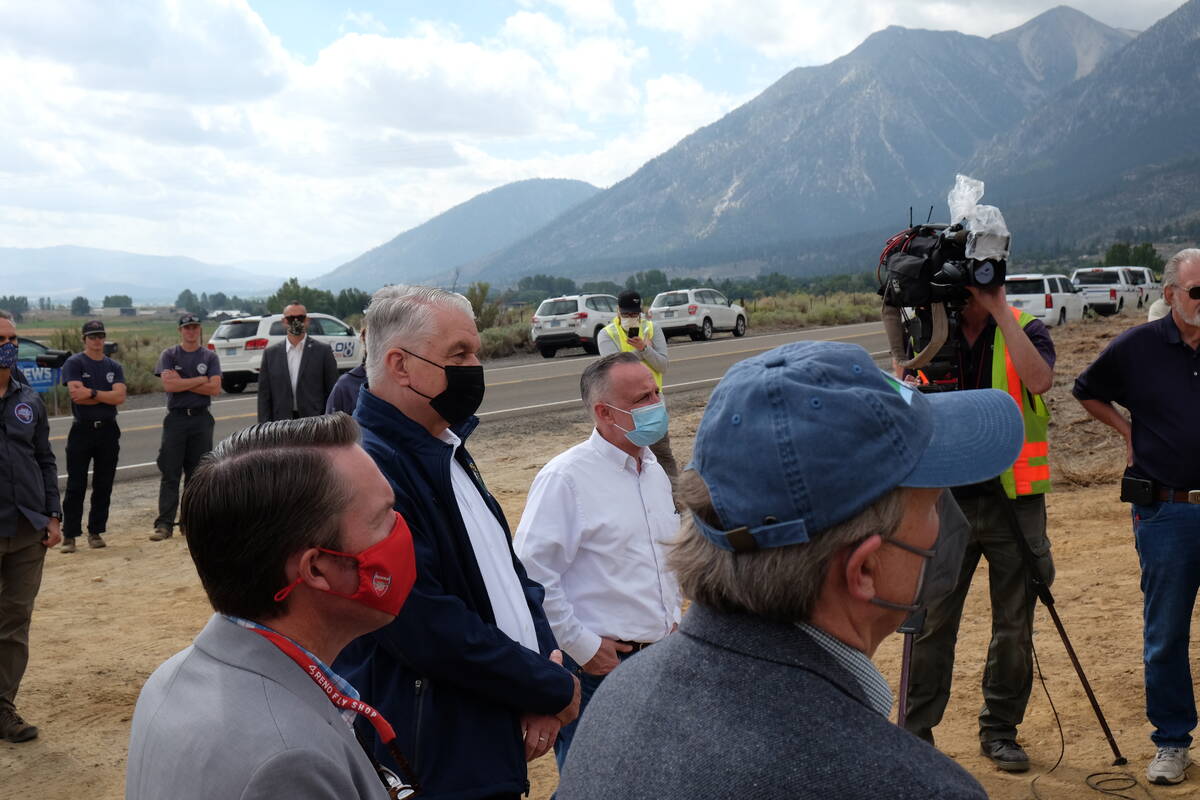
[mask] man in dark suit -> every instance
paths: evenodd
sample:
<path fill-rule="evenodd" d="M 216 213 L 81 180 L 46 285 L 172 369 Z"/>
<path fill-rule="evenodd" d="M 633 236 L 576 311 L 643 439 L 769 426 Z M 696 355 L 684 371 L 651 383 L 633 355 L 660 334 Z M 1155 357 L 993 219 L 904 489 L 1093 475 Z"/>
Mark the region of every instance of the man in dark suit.
<path fill-rule="evenodd" d="M 668 565 L 692 603 L 676 634 L 645 649 L 613 670 L 596 692 L 576 732 L 557 793 L 562 800 L 650 797 L 666 800 L 738 798 L 986 798 L 980 785 L 952 760 L 887 719 L 893 702 L 889 685 L 870 660 L 877 647 L 912 613 L 952 590 L 966 544 L 966 525 L 938 523 L 945 504 L 954 502 L 940 487 L 994 477 L 1016 460 L 1024 439 L 1021 414 L 1006 393 L 993 389 L 922 395 L 880 371 L 865 350 L 853 344 L 799 341 L 734 364 L 713 392 L 697 432 L 692 463 L 680 476 L 676 494 L 691 511 L 668 552 Z"/>
<path fill-rule="evenodd" d="M 287 340 L 270 345 L 264 352 L 258 382 L 258 421 L 262 422 L 320 415 L 324 413 L 326 401 L 338 378 L 337 366 L 331 347 L 308 336 L 307 332 L 309 325 L 306 308 L 298 302 L 293 302 L 284 308 L 284 321 L 287 331 Z"/>

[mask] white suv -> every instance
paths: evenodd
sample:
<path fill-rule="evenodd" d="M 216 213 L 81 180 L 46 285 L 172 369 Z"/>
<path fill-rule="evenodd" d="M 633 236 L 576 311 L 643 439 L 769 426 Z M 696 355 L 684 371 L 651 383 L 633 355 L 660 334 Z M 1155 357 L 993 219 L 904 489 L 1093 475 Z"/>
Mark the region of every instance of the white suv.
<path fill-rule="evenodd" d="M 547 299 L 540 304 L 532 319 L 531 340 L 544 358 L 552 358 L 559 348 L 582 347 L 585 352 L 594 355 L 598 353 L 597 338 L 602 330 L 617 314 L 617 300 L 614 296 L 605 294 L 582 294 Z"/>
<path fill-rule="evenodd" d="M 1065 276 L 1032 274 L 1007 275 L 1005 283 L 1006 296 L 1010 305 L 1030 314 L 1048 326 L 1062 325 L 1069 321 L 1082 319 L 1085 305 L 1079 292 Z"/>
<path fill-rule="evenodd" d="M 230 319 L 222 323 L 213 334 L 207 347 L 218 354 L 222 372 L 222 388 L 229 393 L 241 393 L 249 382 L 257 382 L 263 353 L 268 346 L 287 337 L 282 313 L 268 316 L 253 316 Z M 309 313 L 308 335 L 331 346 L 340 372 L 344 372 L 359 365 L 362 355 L 360 342 L 354 329 L 334 316 L 317 313 Z"/>
<path fill-rule="evenodd" d="M 711 339 L 714 331 L 731 331 L 736 338 L 746 333 L 747 317 L 745 309 L 729 300 L 714 289 L 699 288 L 662 292 L 655 297 L 647 315 L 663 333 L 665 337 L 687 334 L 695 341 Z"/>

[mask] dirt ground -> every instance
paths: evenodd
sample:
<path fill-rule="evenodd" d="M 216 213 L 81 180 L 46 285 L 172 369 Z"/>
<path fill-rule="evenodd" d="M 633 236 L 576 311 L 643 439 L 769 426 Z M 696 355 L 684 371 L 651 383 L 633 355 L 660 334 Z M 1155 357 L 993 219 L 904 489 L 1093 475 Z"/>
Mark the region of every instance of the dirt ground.
<path fill-rule="evenodd" d="M 74 554 L 50 553 L 33 623 L 31 661 L 18 701 L 21 712 L 42 730 L 37 741 L 19 745 L 0 742 L 0 800 L 88 798 L 111 800 L 122 797 L 130 718 L 140 686 L 157 664 L 189 643 L 211 614 L 181 538 L 148 542 L 158 484 L 151 480 L 117 484 L 107 549 Z M 1072 380 L 1108 339 L 1132 320 L 1099 320 L 1053 331 L 1059 353 L 1056 385 L 1050 396 L 1056 492 L 1049 497 L 1049 527 L 1058 573 L 1054 591 L 1059 611 L 1119 744 L 1142 787 L 1126 793 L 1136 797 L 1190 797 L 1200 793 L 1195 782 L 1177 787 L 1144 787 L 1144 767 L 1153 750 L 1145 717 L 1141 670 L 1141 600 L 1127 507 L 1118 501 L 1116 480 L 1121 468 L 1121 443 L 1102 426 L 1086 420 L 1068 393 Z M 1021 737 L 1033 761 L 1033 771 L 1021 777 L 999 773 L 978 753 L 975 722 L 984 655 L 989 637 L 985 565 L 978 571 L 962 624 L 952 699 L 944 722 L 935 732 L 940 747 L 978 777 L 993 797 L 1011 799 L 1031 797 L 1030 780 L 1051 767 L 1059 756 L 1059 733 L 1047 695 L 1036 683 Z M 582 412 L 562 411 L 485 424 L 473 439 L 473 451 L 490 486 L 515 526 L 533 475 L 549 458 L 588 435 Z M 1098 796 L 1084 785 L 1087 774 L 1111 770 L 1112 756 L 1045 610 L 1039 607 L 1036 640 L 1043 675 L 1061 721 L 1067 749 L 1061 766 L 1035 787 L 1044 799 Z M 695 392 L 671 397 L 673 447 L 681 464 L 686 462 L 707 393 Z M 533 798 L 548 798 L 557 780 L 553 759 L 547 757 L 532 765 Z M 896 687 L 902 640 L 895 636 L 882 646 L 875 660 Z"/>

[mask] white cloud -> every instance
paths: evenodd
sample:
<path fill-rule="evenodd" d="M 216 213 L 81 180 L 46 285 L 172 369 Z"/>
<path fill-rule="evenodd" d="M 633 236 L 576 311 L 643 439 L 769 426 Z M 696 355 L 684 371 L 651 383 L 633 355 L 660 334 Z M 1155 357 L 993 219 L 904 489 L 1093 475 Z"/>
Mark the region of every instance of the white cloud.
<path fill-rule="evenodd" d="M 563 14 L 570 27 L 589 31 L 622 30 L 626 28 L 625 19 L 616 11 L 612 0 L 519 0 L 519 4 L 524 8 L 533 8 L 539 6 L 553 7 Z"/>
<path fill-rule="evenodd" d="M 0 4 L 0 51 L 7 50 L 31 59 L 69 65 L 78 86 L 103 91 L 126 91 L 183 97 L 193 104 L 229 102 L 263 97 L 274 93 L 286 83 L 289 59 L 282 46 L 243 0 L 176 0 L 168 4 L 154 0 L 125 0 L 115 3 L 100 3 L 89 0 L 26 3 L 13 0 Z"/>
<path fill-rule="evenodd" d="M 383 34 L 389 32 L 386 24 L 376 18 L 371 11 L 355 11 L 351 10 L 346 12 L 339 27 L 339 32 L 344 33 L 352 31 L 359 31 Z"/>
<path fill-rule="evenodd" d="M 1016 27 L 1052 7 L 1050 0 L 902 0 L 884 4 L 872 0 L 634 0 L 637 22 L 647 28 L 674 33 L 691 46 L 711 40 L 730 40 L 748 47 L 769 58 L 804 65 L 823 64 L 853 49 L 873 32 L 890 25 L 957 31 L 985 36 Z M 1175 9 L 1180 0 L 1140 0 L 1135 4 L 1124 0 L 1075 0 L 1071 6 L 1110 26 L 1143 29 Z"/>

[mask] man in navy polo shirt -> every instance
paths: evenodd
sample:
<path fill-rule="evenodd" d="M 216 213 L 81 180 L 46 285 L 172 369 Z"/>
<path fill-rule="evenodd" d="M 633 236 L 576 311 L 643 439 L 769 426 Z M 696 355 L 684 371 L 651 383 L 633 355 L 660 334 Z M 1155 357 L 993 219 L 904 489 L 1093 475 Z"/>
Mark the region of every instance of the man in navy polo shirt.
<path fill-rule="evenodd" d="M 61 550 L 65 553 L 76 553 L 75 539 L 81 534 L 84 499 L 87 490 L 89 465 L 93 471 L 91 504 L 88 521 L 88 545 L 94 549 L 107 546 L 102 537 L 106 529 L 112 487 L 118 462 L 120 431 L 116 421 L 117 407 L 126 400 L 126 386 L 122 366 L 104 354 L 105 328 L 101 320 L 90 320 L 81 327 L 85 351 L 71 356 L 62 366 L 62 379 L 70 394 L 74 420 L 66 446 L 68 481 L 63 507 L 62 531 L 64 539 Z"/>
<path fill-rule="evenodd" d="M 172 537 L 179 497 L 179 482 L 182 475 L 186 484 L 203 456 L 212 449 L 214 421 L 209 411 L 212 397 L 219 394 L 221 369 L 217 355 L 201 345 L 202 331 L 199 316 L 185 313 L 179 320 L 181 343 L 162 351 L 154 372 L 161 378 L 164 390 L 168 395 L 166 416 L 163 423 L 163 433 L 157 462 L 161 475 L 159 498 L 159 512 L 150 541 L 160 541 Z"/>
<path fill-rule="evenodd" d="M 1073 394 L 1093 417 L 1115 429 L 1124 438 L 1129 459 L 1125 475 L 1132 507 L 1134 537 L 1142 572 L 1141 585 L 1144 596 L 1144 673 L 1148 719 L 1156 729 L 1151 737 L 1158 749 L 1146 772 L 1149 781 L 1159 784 L 1181 783 L 1190 762 L 1189 749 L 1197 715 L 1189 657 L 1189 629 L 1200 580 L 1200 431 L 1195 424 L 1200 403 L 1200 249 L 1184 249 L 1170 259 L 1163 274 L 1164 296 L 1172 312 L 1163 318 L 1131 328 L 1113 340 L 1075 382 Z M 1114 401 L 1130 411 L 1131 421 L 1113 406 Z"/>

